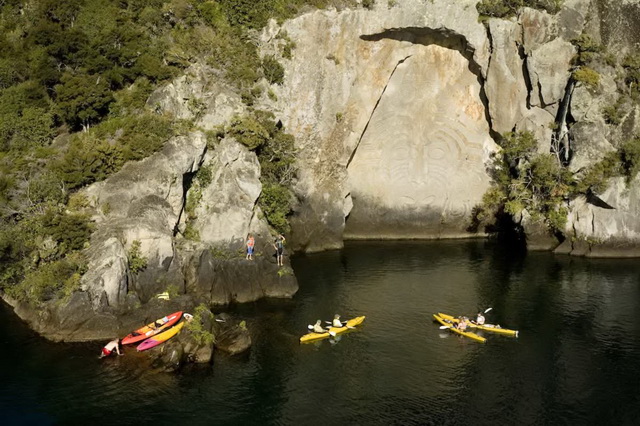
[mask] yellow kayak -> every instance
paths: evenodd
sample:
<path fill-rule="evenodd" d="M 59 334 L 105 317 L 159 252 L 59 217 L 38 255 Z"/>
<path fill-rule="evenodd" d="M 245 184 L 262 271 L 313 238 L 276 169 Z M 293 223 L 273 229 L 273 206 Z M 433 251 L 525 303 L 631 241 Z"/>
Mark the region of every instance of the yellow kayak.
<path fill-rule="evenodd" d="M 184 321 L 179 324 L 142 342 L 141 344 L 137 346 L 137 351 L 143 351 L 154 347 L 161 344 L 170 339 L 180 332 L 185 324 Z"/>
<path fill-rule="evenodd" d="M 505 335 L 513 337 L 518 337 L 519 332 L 516 330 L 507 329 L 491 324 L 477 325 L 479 324 L 469 323 L 467 327 L 490 332 Z M 459 321 L 458 318 L 442 313 L 437 313 L 440 317 L 453 323 L 457 323 Z"/>
<path fill-rule="evenodd" d="M 300 339 L 300 343 L 305 343 L 318 340 L 324 339 L 330 337 L 332 333 L 339 334 L 344 332 L 356 326 L 361 324 L 364 320 L 366 316 L 360 316 L 347 321 L 346 325 L 342 327 L 331 327 L 327 332 L 323 333 L 316 333 L 314 332 L 303 335 Z"/>
<path fill-rule="evenodd" d="M 486 339 L 474 333 L 460 330 L 454 327 L 452 322 L 443 318 L 438 314 L 434 314 L 433 317 L 440 323 L 445 326 L 449 327 L 448 329 L 453 332 L 479 342 L 484 343 L 486 342 Z"/>

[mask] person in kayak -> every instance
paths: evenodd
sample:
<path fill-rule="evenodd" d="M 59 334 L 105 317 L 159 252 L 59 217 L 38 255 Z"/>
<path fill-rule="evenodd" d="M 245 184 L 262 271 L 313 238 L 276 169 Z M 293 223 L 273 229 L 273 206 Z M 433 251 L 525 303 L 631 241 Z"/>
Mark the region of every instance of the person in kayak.
<path fill-rule="evenodd" d="M 284 244 L 286 240 L 284 236 L 280 233 L 276 238 L 274 243 L 273 246 L 276 250 L 276 253 L 278 266 L 283 266 L 283 262 Z"/>
<path fill-rule="evenodd" d="M 457 329 L 463 331 L 465 331 L 467 327 L 467 318 L 465 317 L 459 317 L 459 321 L 457 325 Z"/>
<path fill-rule="evenodd" d="M 100 356 L 100 358 L 106 357 L 111 355 L 113 353 L 114 349 L 118 355 L 122 355 L 119 348 L 120 342 L 121 341 L 117 338 L 108 343 L 102 348 L 102 352 Z"/>
<path fill-rule="evenodd" d="M 482 312 L 477 313 L 476 324 L 480 325 L 484 325 L 485 323 L 485 318 L 482 313 Z"/>
<path fill-rule="evenodd" d="M 322 322 L 319 318 L 315 324 L 314 324 L 313 328 L 313 332 L 318 333 L 326 333 L 326 329 L 325 331 L 322 327 Z"/>
<path fill-rule="evenodd" d="M 340 315 L 336 314 L 332 322 L 332 327 L 337 327 L 339 328 L 344 326 L 340 320 Z"/>

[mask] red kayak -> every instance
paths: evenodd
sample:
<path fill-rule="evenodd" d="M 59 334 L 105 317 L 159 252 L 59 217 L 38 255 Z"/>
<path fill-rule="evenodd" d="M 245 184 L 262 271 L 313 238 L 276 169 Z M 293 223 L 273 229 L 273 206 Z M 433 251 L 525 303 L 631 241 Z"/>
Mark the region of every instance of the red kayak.
<path fill-rule="evenodd" d="M 157 334 L 162 332 L 177 323 L 181 318 L 183 313 L 182 311 L 178 311 L 155 321 L 135 331 L 123 338 L 122 343 L 124 345 L 136 343 L 144 340 Z"/>

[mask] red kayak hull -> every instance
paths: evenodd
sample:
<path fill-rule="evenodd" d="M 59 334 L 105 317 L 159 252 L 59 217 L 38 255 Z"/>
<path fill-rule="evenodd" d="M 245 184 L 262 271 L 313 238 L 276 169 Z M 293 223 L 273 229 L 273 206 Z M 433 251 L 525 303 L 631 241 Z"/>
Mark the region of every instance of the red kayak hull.
<path fill-rule="evenodd" d="M 178 322 L 182 317 L 183 311 L 178 311 L 157 320 L 141 328 L 136 330 L 125 337 L 122 341 L 122 345 L 137 343 L 154 336 L 168 329 Z M 162 322 L 161 326 L 153 327 L 158 322 Z"/>

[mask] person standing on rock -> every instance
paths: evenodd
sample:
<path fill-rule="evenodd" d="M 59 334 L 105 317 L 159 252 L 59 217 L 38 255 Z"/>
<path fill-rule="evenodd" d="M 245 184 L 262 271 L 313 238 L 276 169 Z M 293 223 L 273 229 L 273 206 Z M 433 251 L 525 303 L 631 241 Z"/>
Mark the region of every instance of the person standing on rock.
<path fill-rule="evenodd" d="M 246 259 L 248 260 L 252 260 L 252 256 L 254 252 L 255 242 L 255 240 L 252 234 L 249 234 L 246 244 L 247 248 L 247 252 Z"/>
<path fill-rule="evenodd" d="M 284 241 L 285 242 L 286 241 L 285 237 L 281 234 L 279 234 L 276 238 L 274 243 L 273 245 L 276 250 L 276 253 L 278 266 L 283 266 Z"/>
<path fill-rule="evenodd" d="M 106 344 L 102 349 L 102 354 L 101 352 L 100 358 L 106 357 L 111 355 L 113 353 L 114 349 L 118 355 L 122 355 L 119 348 L 120 344 L 120 340 L 117 338 Z"/>

